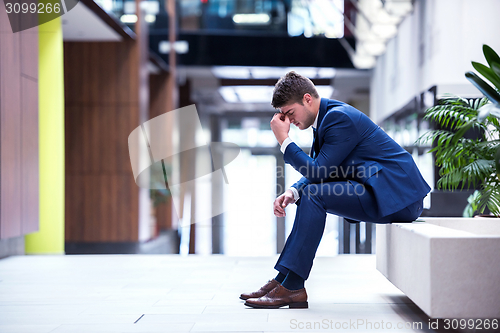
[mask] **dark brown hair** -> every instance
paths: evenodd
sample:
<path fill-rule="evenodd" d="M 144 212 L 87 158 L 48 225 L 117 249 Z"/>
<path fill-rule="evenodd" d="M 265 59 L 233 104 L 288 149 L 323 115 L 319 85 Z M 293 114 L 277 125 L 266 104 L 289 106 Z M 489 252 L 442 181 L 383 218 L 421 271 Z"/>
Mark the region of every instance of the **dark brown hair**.
<path fill-rule="evenodd" d="M 320 98 L 314 85 L 311 80 L 293 71 L 290 71 L 277 82 L 274 89 L 272 101 L 271 103 L 274 108 L 279 108 L 285 105 L 296 103 L 303 105 L 302 101 L 305 94 L 308 93 L 315 98 Z"/>

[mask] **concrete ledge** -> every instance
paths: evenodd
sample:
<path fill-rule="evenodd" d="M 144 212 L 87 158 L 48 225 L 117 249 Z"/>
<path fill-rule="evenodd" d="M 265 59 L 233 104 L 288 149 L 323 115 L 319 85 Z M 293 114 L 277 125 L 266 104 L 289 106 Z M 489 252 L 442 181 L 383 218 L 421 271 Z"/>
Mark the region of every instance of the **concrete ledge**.
<path fill-rule="evenodd" d="M 490 218 L 422 218 L 422 222 L 383 224 L 377 225 L 376 247 L 377 269 L 390 281 L 403 292 L 431 318 L 500 318 L 500 267 L 497 262 L 500 251 L 500 219 Z"/>

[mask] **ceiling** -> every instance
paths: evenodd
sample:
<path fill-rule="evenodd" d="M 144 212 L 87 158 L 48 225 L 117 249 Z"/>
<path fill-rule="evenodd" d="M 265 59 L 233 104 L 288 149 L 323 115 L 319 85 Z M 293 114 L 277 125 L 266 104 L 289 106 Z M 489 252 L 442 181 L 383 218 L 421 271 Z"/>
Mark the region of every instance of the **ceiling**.
<path fill-rule="evenodd" d="M 275 112 L 274 108 L 270 105 L 273 86 L 280 76 L 286 73 L 289 68 L 271 67 L 260 67 L 258 72 L 262 75 L 267 71 L 273 75 L 272 79 L 264 81 L 268 83 L 266 92 L 266 86 L 245 86 L 245 97 L 233 102 L 224 99 L 221 93 L 221 88 L 226 89 L 232 86 L 221 86 L 220 67 L 196 66 L 178 67 L 179 84 L 183 84 L 189 79 L 191 91 L 191 100 L 196 103 L 201 112 L 220 113 L 237 111 L 256 112 L 266 111 Z M 318 74 L 321 70 L 334 75 L 321 79 L 321 85 L 318 90 L 321 97 L 334 98 L 351 104 L 368 114 L 369 110 L 369 91 L 371 71 L 351 69 L 337 69 L 333 71 L 326 69 L 303 68 L 303 74 L 313 79 L 310 74 L 316 70 Z M 246 73 L 242 67 L 234 67 L 234 74 L 237 79 Z M 249 96 L 252 87 L 254 87 L 255 101 L 251 101 Z M 231 67 L 225 67 L 224 71 L 231 74 Z M 301 73 L 301 68 L 293 68 L 296 72 Z M 322 85 L 326 82 L 327 86 Z M 324 94 L 332 94 L 327 96 Z"/>

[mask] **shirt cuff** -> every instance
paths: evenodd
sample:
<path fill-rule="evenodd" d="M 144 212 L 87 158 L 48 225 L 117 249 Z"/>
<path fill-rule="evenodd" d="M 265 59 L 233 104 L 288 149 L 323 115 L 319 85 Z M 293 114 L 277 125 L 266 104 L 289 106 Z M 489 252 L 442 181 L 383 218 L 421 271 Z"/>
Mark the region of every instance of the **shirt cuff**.
<path fill-rule="evenodd" d="M 300 196 L 296 188 L 292 187 L 288 188 L 293 192 L 293 194 L 295 202 L 300 198 Z"/>
<path fill-rule="evenodd" d="M 280 149 L 283 154 L 284 154 L 286 149 L 289 144 L 293 142 L 288 136 L 283 142 Z"/>

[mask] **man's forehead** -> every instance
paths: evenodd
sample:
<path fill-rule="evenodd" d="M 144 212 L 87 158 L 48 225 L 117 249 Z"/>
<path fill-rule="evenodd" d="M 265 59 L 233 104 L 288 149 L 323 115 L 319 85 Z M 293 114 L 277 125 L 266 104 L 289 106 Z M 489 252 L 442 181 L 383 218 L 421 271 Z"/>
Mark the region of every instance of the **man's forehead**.
<path fill-rule="evenodd" d="M 279 108 L 281 113 L 285 113 L 289 111 L 290 109 L 294 108 L 296 103 L 289 105 L 282 106 L 284 107 Z"/>

